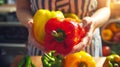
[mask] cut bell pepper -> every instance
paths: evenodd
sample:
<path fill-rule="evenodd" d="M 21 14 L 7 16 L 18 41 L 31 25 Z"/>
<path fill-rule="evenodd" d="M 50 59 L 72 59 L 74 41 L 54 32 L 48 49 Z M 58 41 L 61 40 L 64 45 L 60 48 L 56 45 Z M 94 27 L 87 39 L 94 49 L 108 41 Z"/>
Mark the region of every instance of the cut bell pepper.
<path fill-rule="evenodd" d="M 33 33 L 34 37 L 36 40 L 37 41 L 41 44 L 45 44 L 44 43 L 45 29 L 46 28 L 44 28 L 47 21 L 51 18 L 57 17 L 58 18 L 64 18 L 64 16 L 62 12 L 60 11 L 51 11 L 43 9 L 41 9 L 37 11 L 34 16 L 33 19 L 34 24 L 33 25 Z"/>
<path fill-rule="evenodd" d="M 69 20 L 65 18 L 65 19 L 52 18 L 49 20 L 48 21 L 45 26 L 45 33 L 46 31 L 45 40 L 44 39 L 45 43 L 43 46 L 45 47 L 46 51 L 48 51 L 55 50 L 57 54 L 58 53 L 65 55 L 69 53 L 73 48 L 73 47 L 79 43 L 85 35 L 85 29 L 81 28 L 81 26 L 79 25 L 80 24 L 71 20 Z"/>

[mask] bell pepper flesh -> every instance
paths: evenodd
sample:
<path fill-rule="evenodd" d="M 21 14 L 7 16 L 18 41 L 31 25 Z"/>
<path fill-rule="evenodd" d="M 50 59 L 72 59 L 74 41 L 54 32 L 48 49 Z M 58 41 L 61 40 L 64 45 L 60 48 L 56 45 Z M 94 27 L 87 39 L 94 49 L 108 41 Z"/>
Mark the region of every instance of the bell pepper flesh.
<path fill-rule="evenodd" d="M 74 46 L 80 42 L 81 40 L 85 35 L 85 30 L 82 28 L 80 26 L 77 22 L 73 22 L 73 21 L 66 19 L 68 20 L 64 19 L 52 18 L 49 20 L 48 21 L 45 26 L 45 33 L 46 31 L 45 40 L 44 39 L 45 43 L 43 46 L 47 49 L 45 50 L 49 51 L 54 50 L 58 53 L 65 55 L 69 53 L 73 48 L 73 46 Z M 52 35 L 53 31 L 55 31 L 58 33 L 59 36 L 59 33 L 62 33 L 62 35 L 66 34 L 64 35 L 66 36 L 61 36 L 57 38 L 62 38 L 62 40 L 60 41 Z M 63 31 L 59 32 L 56 31 L 60 31 L 58 30 L 62 30 Z"/>
<path fill-rule="evenodd" d="M 46 28 L 44 28 L 47 21 L 51 18 L 55 17 L 60 18 L 64 18 L 64 16 L 62 12 L 60 11 L 51 11 L 43 9 L 41 9 L 37 11 L 34 16 L 33 19 L 34 24 L 33 25 L 33 34 L 37 42 L 41 43 L 39 44 L 44 44 L 44 43 L 45 29 Z"/>

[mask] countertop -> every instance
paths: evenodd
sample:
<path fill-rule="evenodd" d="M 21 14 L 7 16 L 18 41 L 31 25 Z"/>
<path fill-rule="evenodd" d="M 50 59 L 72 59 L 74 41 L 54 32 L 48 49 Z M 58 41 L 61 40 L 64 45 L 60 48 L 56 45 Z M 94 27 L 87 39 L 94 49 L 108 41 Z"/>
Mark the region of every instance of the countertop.
<path fill-rule="evenodd" d="M 36 66 L 37 67 L 43 67 L 42 64 L 41 60 L 41 56 L 31 56 L 32 61 Z M 95 67 L 103 67 L 103 65 L 106 59 L 106 57 L 97 57 L 99 58 L 94 58 L 97 63 L 96 65 L 98 65 Z M 19 63 L 23 56 L 19 55 L 15 57 L 14 60 L 14 61 L 11 65 L 11 67 L 17 67 L 15 66 Z"/>

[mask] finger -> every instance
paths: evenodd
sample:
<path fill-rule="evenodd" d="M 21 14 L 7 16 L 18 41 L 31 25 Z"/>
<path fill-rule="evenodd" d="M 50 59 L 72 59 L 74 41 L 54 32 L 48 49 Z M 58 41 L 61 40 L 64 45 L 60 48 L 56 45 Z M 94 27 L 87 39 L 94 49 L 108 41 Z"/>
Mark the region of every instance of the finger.
<path fill-rule="evenodd" d="M 89 45 L 91 43 L 93 34 L 93 32 L 90 28 L 90 30 L 87 34 L 86 32 L 86 35 L 83 40 L 83 42 L 84 42 Z"/>
<path fill-rule="evenodd" d="M 33 22 L 28 22 L 28 28 L 32 28 Z"/>
<path fill-rule="evenodd" d="M 84 42 L 80 42 L 80 43 L 73 47 L 72 51 L 70 52 L 73 53 L 77 52 L 83 49 L 86 45 L 85 46 Z"/>
<path fill-rule="evenodd" d="M 43 51 L 45 50 L 43 46 L 40 44 L 33 38 L 33 42 L 35 46 L 39 49 Z"/>
<path fill-rule="evenodd" d="M 28 29 L 29 35 L 33 37 L 33 22 L 28 22 Z"/>
<path fill-rule="evenodd" d="M 72 53 L 79 52 L 81 49 L 82 51 L 85 46 L 86 45 L 81 43 L 81 45 L 76 45 L 70 53 L 71 54 Z"/>
<path fill-rule="evenodd" d="M 90 45 L 92 40 L 92 36 L 90 35 L 88 35 L 86 39 L 86 42 L 84 41 L 82 41 L 86 43 L 87 44 L 85 45 Z"/>
<path fill-rule="evenodd" d="M 85 32 L 89 32 L 91 28 L 91 24 L 89 24 L 83 28 L 87 31 Z"/>
<path fill-rule="evenodd" d="M 90 17 L 85 17 L 84 19 L 83 17 L 82 24 L 83 22 L 82 26 L 83 28 L 89 25 L 91 25 L 91 23 L 92 21 Z"/>

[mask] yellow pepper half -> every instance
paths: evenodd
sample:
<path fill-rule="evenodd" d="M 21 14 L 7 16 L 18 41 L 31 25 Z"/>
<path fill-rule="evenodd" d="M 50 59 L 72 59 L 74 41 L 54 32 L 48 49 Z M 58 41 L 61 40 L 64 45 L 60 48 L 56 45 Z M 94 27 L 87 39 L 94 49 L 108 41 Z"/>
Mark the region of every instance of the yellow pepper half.
<path fill-rule="evenodd" d="M 72 18 L 76 20 L 76 21 L 80 23 L 82 21 L 80 19 L 76 14 L 72 13 L 66 13 L 64 14 L 65 18 Z"/>
<path fill-rule="evenodd" d="M 33 17 L 33 23 L 34 21 L 33 28 L 33 34 L 35 38 L 40 44 L 44 44 L 44 43 L 45 29 L 46 28 L 44 28 L 47 21 L 51 18 L 57 17 L 58 18 L 64 18 L 64 16 L 62 12 L 60 11 L 51 11 L 43 9 L 41 9 L 37 11 Z"/>
<path fill-rule="evenodd" d="M 92 56 L 86 52 L 85 51 L 81 51 L 73 54 L 70 54 L 65 57 L 64 67 L 96 67 L 96 63 Z"/>

